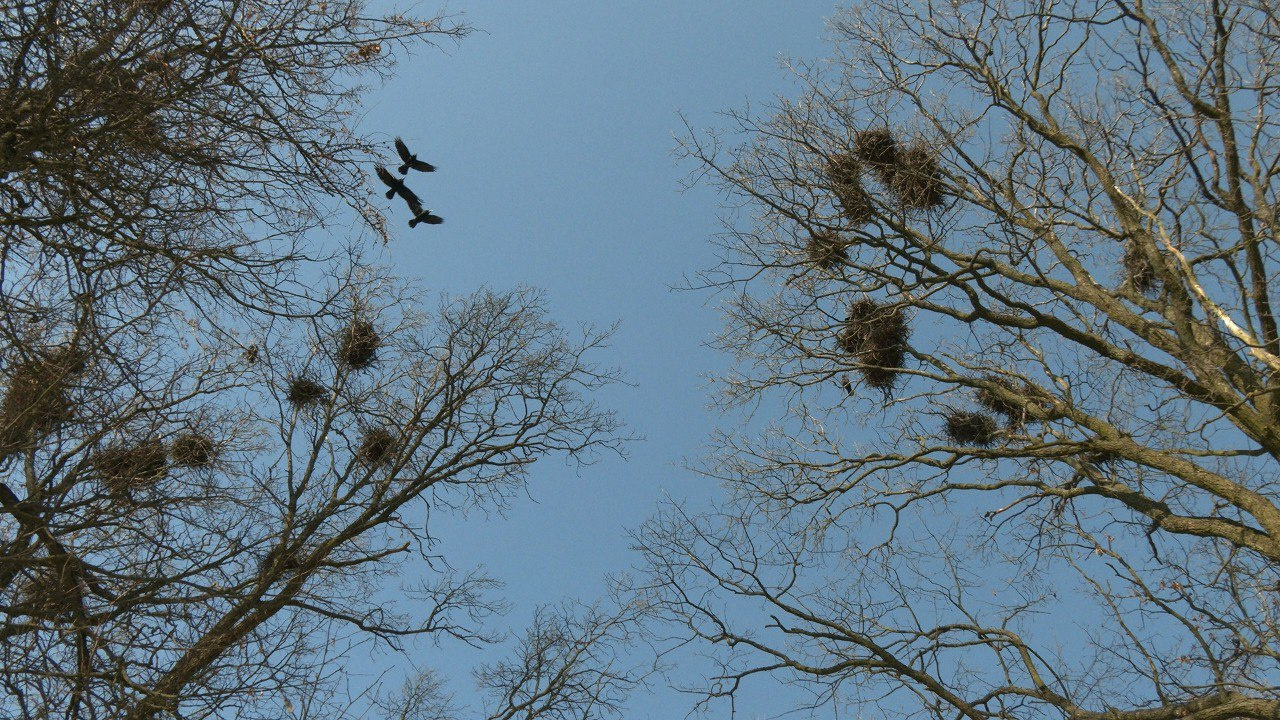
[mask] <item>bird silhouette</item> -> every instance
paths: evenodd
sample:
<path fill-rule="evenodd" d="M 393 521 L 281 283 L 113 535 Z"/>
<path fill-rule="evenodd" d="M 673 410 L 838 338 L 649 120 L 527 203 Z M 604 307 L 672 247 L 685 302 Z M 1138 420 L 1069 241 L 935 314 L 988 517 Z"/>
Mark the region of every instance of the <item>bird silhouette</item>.
<path fill-rule="evenodd" d="M 378 165 L 375 169 L 379 179 L 390 188 L 385 194 L 387 199 L 391 199 L 398 193 L 410 192 L 402 180 L 394 175 L 386 168 Z"/>
<path fill-rule="evenodd" d="M 405 190 L 407 194 L 402 195 L 414 216 L 409 220 L 408 225 L 412 228 L 420 223 L 424 223 L 432 225 L 437 225 L 444 222 L 443 218 L 432 214 L 430 210 L 424 209 L 418 197 L 410 191 Z"/>
<path fill-rule="evenodd" d="M 410 168 L 424 172 L 433 172 L 436 170 L 435 166 L 418 159 L 416 154 L 410 152 L 408 148 L 401 138 L 397 137 L 395 140 L 395 147 L 398 154 L 403 163 L 398 169 L 401 174 L 407 174 Z"/>

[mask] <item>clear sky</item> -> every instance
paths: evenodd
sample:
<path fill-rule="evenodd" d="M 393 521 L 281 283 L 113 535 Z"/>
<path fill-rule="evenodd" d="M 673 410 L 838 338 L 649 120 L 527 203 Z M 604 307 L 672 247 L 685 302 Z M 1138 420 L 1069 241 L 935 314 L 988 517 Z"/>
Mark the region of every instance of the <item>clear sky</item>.
<path fill-rule="evenodd" d="M 388 261 L 432 291 L 467 292 L 483 284 L 500 289 L 525 284 L 545 288 L 553 316 L 564 323 L 621 324 L 612 347 L 597 360 L 623 369 L 634 387 L 620 387 L 599 397 L 646 440 L 631 445 L 629 460 L 611 458 L 578 474 L 555 462 L 536 468 L 530 498 L 519 498 L 504 518 L 475 516 L 436 524 L 441 552 L 459 569 L 481 565 L 504 582 L 515 611 L 503 621 L 517 628 L 534 605 L 572 596 L 588 600 L 601 593 L 603 576 L 633 564 L 626 533 L 652 513 L 661 496 L 714 498 L 715 488 L 679 466 L 696 453 L 717 419 L 707 408 L 706 374 L 727 361 L 705 345 L 721 323 L 712 295 L 671 291 L 687 276 L 715 263 L 707 239 L 718 230 L 716 193 L 706 185 L 682 194 L 680 184 L 692 167 L 676 163 L 672 153 L 684 113 L 696 127 L 716 126 L 715 112 L 795 92 L 780 62 L 784 57 L 811 58 L 824 55 L 823 22 L 835 9 L 829 0 L 480 1 L 445 4 L 479 31 L 459 44 L 420 52 L 400 66 L 395 79 L 372 94 L 363 128 L 388 140 L 398 133 L 440 171 L 412 177 L 411 186 L 447 222 L 439 227 L 406 228 L 403 206 L 387 203 L 397 236 L 386 252 Z M 485 658 L 483 653 L 449 643 L 421 651 L 424 665 L 444 664 L 461 699 L 471 687 L 460 669 Z M 688 708 L 687 700 L 658 695 L 636 698 L 630 718 L 680 718 Z M 433 14 L 432 0 L 424 0 L 418 14 Z"/>

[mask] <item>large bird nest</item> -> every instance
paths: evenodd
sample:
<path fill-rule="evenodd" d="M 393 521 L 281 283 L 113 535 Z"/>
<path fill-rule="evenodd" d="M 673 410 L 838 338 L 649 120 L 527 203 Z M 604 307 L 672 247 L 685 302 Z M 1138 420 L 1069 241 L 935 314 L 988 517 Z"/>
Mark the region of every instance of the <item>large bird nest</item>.
<path fill-rule="evenodd" d="M 922 144 L 917 143 L 898 153 L 897 162 L 889 182 L 889 188 L 904 210 L 925 210 L 937 207 L 944 202 L 944 184 L 939 164 L 933 152 Z"/>
<path fill-rule="evenodd" d="M 837 232 L 826 230 L 813 233 L 810 237 L 807 247 L 807 253 L 810 264 L 822 269 L 831 269 L 843 263 L 847 258 L 847 244 Z"/>
<path fill-rule="evenodd" d="M 80 610 L 81 592 L 73 564 L 70 560 L 64 559 L 52 563 L 50 567 L 43 568 L 20 588 L 17 604 L 23 611 L 33 617 L 59 620 L 74 614 Z"/>
<path fill-rule="evenodd" d="M 206 468 L 212 465 L 216 458 L 216 448 L 212 439 L 207 435 L 197 432 L 189 432 L 176 437 L 169 447 L 169 457 L 172 465 L 181 467 L 198 468 Z"/>
<path fill-rule="evenodd" d="M 869 386 L 886 391 L 891 390 L 905 364 L 910 332 L 901 305 L 882 305 L 868 298 L 863 298 L 851 304 L 844 326 L 838 338 L 841 349 L 855 358 L 864 381 Z"/>
<path fill-rule="evenodd" d="M 367 431 L 362 438 L 357 453 L 358 459 L 364 464 L 376 467 L 384 466 L 392 462 L 400 449 L 400 443 L 398 437 L 390 431 L 384 428 L 374 428 Z"/>
<path fill-rule="evenodd" d="M 1155 270 L 1147 255 L 1134 245 L 1130 244 L 1123 257 L 1122 262 L 1125 270 L 1127 283 L 1138 292 L 1145 294 L 1151 294 L 1160 288 L 1160 282 Z"/>
<path fill-rule="evenodd" d="M 854 140 L 854 151 L 857 158 L 869 168 L 884 180 L 892 177 L 892 173 L 897 163 L 899 151 L 898 143 L 888 128 L 876 128 L 856 133 Z"/>
<path fill-rule="evenodd" d="M 827 174 L 833 191 L 846 219 L 854 226 L 859 226 L 871 221 L 874 217 L 874 206 L 870 197 L 864 188 L 861 179 L 861 169 L 855 156 L 847 154 L 836 154 L 831 157 L 827 166 Z"/>
<path fill-rule="evenodd" d="M 991 445 L 996 439 L 999 431 L 998 425 L 995 419 L 983 413 L 970 411 L 949 411 L 945 416 L 944 432 L 951 441 L 960 445 L 984 447 Z"/>
<path fill-rule="evenodd" d="M 30 360 L 17 364 L 12 371 L 4 398 L 0 403 L 0 457 L 30 448 L 39 440 L 73 417 L 73 405 L 69 393 L 72 382 L 86 369 L 87 354 L 71 347 L 61 347 L 42 354 Z"/>
<path fill-rule="evenodd" d="M 321 401 L 329 393 L 326 388 L 314 380 L 306 376 L 296 376 L 288 381 L 287 392 L 287 399 L 290 404 L 299 409 L 313 405 Z"/>
<path fill-rule="evenodd" d="M 136 444 L 118 444 L 103 449 L 95 456 L 93 464 L 107 489 L 114 495 L 128 496 L 135 491 L 151 487 L 166 476 L 169 468 L 166 450 L 163 443 L 155 439 L 148 439 Z"/>
<path fill-rule="evenodd" d="M 343 331 L 338 350 L 338 361 L 354 369 L 363 369 L 371 365 L 376 359 L 381 339 L 372 323 L 364 320 L 355 320 Z"/>

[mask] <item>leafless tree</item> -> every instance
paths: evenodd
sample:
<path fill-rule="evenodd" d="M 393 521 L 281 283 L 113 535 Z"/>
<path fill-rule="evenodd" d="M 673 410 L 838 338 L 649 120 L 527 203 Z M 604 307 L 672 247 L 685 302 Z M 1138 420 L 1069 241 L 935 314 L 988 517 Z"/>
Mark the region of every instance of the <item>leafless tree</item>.
<path fill-rule="evenodd" d="M 477 645 L 497 638 L 484 621 L 500 604 L 491 579 L 455 570 L 432 550 L 431 514 L 502 503 L 523 485 L 531 463 L 550 456 L 583 463 L 619 446 L 618 422 L 589 396 L 614 376 L 589 359 L 608 332 L 568 333 L 549 320 L 535 291 L 482 292 L 445 300 L 431 313 L 410 286 L 369 259 L 367 245 L 384 231 L 365 174 L 374 145 L 350 128 L 364 91 L 359 81 L 388 71 L 395 56 L 418 44 L 467 32 L 446 18 L 374 17 L 353 0 L 0 2 L 0 387 L 0 716 L 26 719 L 352 717 L 342 664 L 351 648 L 377 642 L 395 649 L 414 636 L 454 637 Z M 354 209 L 366 227 L 336 242 L 325 231 L 343 206 Z M 419 693 L 398 709 L 408 718 L 438 696 Z"/>
<path fill-rule="evenodd" d="M 795 67 L 805 91 L 761 113 L 731 112 L 731 133 L 691 133 L 684 149 L 736 202 L 722 237 L 723 262 L 703 279 L 724 294 L 730 321 L 722 340 L 741 362 L 722 383 L 725 407 L 750 409 L 754 422 L 718 434 L 703 470 L 728 486 L 733 500 L 719 512 L 695 515 L 671 506 L 642 533 L 651 594 L 670 620 L 719 663 L 699 688 L 708 707 L 754 681 L 792 683 L 802 706 L 847 708 L 850 716 L 1145 720 L 1280 716 L 1279 584 L 1280 340 L 1271 296 L 1278 284 L 1277 172 L 1280 168 L 1280 21 L 1274 4 L 1232 0 L 1053 2 L 865 0 L 830 23 L 836 50 L 829 60 Z"/>

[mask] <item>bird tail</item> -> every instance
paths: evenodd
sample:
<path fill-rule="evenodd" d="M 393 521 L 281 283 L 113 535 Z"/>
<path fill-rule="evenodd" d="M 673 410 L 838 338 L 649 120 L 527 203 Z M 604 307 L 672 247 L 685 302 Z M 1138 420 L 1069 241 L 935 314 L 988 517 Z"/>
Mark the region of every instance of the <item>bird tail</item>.
<path fill-rule="evenodd" d="M 394 189 L 389 189 L 385 194 L 387 199 L 391 199 L 394 197 L 395 193 L 395 189 L 393 188 Z"/>
<path fill-rule="evenodd" d="M 406 163 L 399 166 L 398 170 L 402 175 L 407 174 L 410 166 Z"/>

